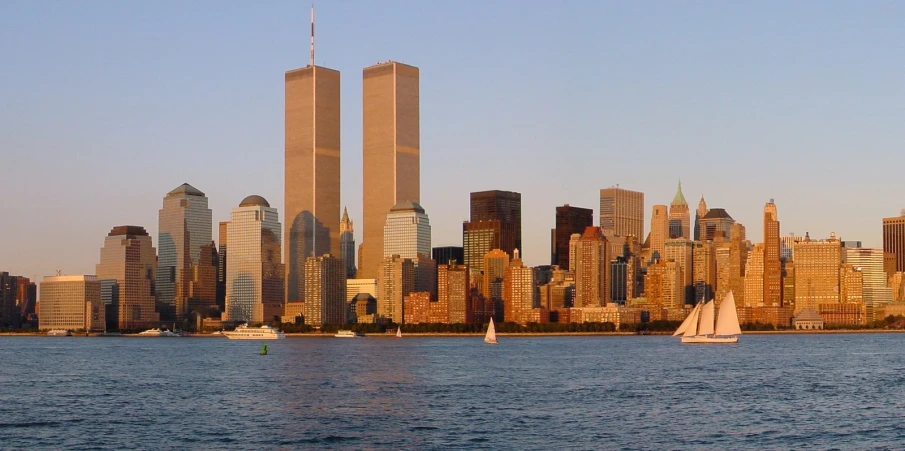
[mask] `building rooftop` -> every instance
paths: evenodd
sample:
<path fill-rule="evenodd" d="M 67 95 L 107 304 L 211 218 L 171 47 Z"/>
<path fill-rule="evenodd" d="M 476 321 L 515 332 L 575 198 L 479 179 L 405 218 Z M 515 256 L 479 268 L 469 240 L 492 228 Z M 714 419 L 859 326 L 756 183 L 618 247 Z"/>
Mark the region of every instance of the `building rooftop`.
<path fill-rule="evenodd" d="M 117 226 L 112 229 L 108 235 L 109 236 L 125 236 L 129 237 L 136 236 L 149 236 L 146 230 L 140 226 L 124 225 L 122 226 Z"/>
<path fill-rule="evenodd" d="M 724 209 L 720 208 L 712 208 L 700 219 L 733 219 Z"/>
<path fill-rule="evenodd" d="M 187 183 L 183 183 L 183 184 L 172 190 L 167 194 L 167 197 L 171 197 L 185 195 L 204 197 L 205 195 L 204 193 Z"/>
<path fill-rule="evenodd" d="M 261 196 L 257 195 L 250 195 L 245 198 L 240 202 L 239 207 L 248 207 L 255 206 L 270 207 L 270 205 L 266 199 Z"/>
<path fill-rule="evenodd" d="M 393 206 L 389 211 L 393 212 L 414 211 L 420 213 L 425 213 L 424 209 L 418 203 L 410 201 L 402 201 Z"/>
<path fill-rule="evenodd" d="M 56 275 L 54 276 L 46 276 L 42 278 L 42 283 L 51 282 L 71 282 L 94 281 L 98 281 L 96 275 Z"/>
<path fill-rule="evenodd" d="M 822 317 L 812 308 L 805 308 L 798 313 L 794 318 L 795 321 L 823 321 Z"/>

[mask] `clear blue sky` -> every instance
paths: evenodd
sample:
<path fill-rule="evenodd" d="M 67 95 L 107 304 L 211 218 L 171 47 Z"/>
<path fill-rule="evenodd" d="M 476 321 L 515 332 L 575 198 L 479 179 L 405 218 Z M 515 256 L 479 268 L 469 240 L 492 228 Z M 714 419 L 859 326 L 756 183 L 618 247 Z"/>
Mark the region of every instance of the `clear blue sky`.
<path fill-rule="evenodd" d="M 645 192 L 647 207 L 671 201 L 679 177 L 693 209 L 702 193 L 711 207 L 722 207 L 748 227 L 749 240 L 760 241 L 763 203 L 775 197 L 783 232 L 825 237 L 832 231 L 870 246 L 881 246 L 881 217 L 896 215 L 905 204 L 902 180 L 905 154 L 905 4 L 891 1 L 635 2 L 574 1 L 570 2 L 484 1 L 334 1 L 317 3 L 317 61 L 342 72 L 342 198 L 359 227 L 361 218 L 361 68 L 392 58 L 421 68 L 422 203 L 431 217 L 434 245 L 461 245 L 461 222 L 468 218 L 468 192 L 491 188 L 522 192 L 525 258 L 529 264 L 547 264 L 556 204 L 598 208 L 599 189 L 616 184 Z M 157 215 L 164 193 L 186 181 L 208 194 L 215 221 L 228 220 L 229 211 L 247 194 L 262 194 L 283 213 L 283 72 L 308 64 L 308 2 L 159 1 L 155 2 L 5 0 L 0 9 L 0 269 L 38 278 L 59 269 L 67 273 L 93 273 L 105 235 L 115 224 L 145 225 L 157 242 Z"/>

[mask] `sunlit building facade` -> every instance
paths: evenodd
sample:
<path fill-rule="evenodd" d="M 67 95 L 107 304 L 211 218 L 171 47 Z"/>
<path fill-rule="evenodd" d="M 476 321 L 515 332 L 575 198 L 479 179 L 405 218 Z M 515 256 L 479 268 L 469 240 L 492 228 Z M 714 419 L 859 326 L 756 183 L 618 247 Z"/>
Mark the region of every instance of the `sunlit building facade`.
<path fill-rule="evenodd" d="M 155 309 L 155 278 L 157 266 L 157 253 L 147 232 L 142 226 L 119 226 L 113 228 L 105 239 L 104 245 L 100 252 L 100 261 L 96 268 L 97 277 L 102 286 L 107 285 L 106 298 L 102 295 L 107 311 L 104 316 L 112 326 L 121 329 L 134 329 L 154 327 L 160 319 Z"/>
<path fill-rule="evenodd" d="M 95 275 L 84 275 L 72 276 L 60 275 L 44 277 L 40 285 L 41 305 L 41 313 L 39 325 L 39 330 L 51 330 L 56 329 L 71 330 L 103 330 L 105 326 L 105 309 L 101 300 L 100 283 Z"/>

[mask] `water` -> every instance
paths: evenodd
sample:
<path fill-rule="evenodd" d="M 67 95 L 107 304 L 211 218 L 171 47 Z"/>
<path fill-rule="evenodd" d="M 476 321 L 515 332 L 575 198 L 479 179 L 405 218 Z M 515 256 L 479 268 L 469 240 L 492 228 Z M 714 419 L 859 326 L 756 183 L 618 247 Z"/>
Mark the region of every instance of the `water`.
<path fill-rule="evenodd" d="M 901 420 L 905 398 L 905 334 L 853 334 L 849 335 L 745 335 L 740 345 L 686 346 L 669 337 L 502 337 L 500 346 L 485 345 L 480 337 L 438 338 L 289 339 L 269 343 L 269 356 L 259 356 L 260 342 L 205 338 L 98 338 L 0 337 L 0 448 L 131 449 L 545 449 L 902 449 L 905 444 L 905 425 Z"/>

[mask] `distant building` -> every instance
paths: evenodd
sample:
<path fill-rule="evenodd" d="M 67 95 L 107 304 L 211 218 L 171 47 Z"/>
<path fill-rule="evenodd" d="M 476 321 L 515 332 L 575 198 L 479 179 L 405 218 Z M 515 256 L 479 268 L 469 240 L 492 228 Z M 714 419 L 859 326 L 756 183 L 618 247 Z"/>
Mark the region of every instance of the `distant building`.
<path fill-rule="evenodd" d="M 683 294 L 683 304 L 694 300 L 694 289 L 693 258 L 694 242 L 686 238 L 672 238 L 665 241 L 665 255 L 663 255 L 664 260 L 668 260 L 675 261 L 680 271 L 680 281 Z"/>
<path fill-rule="evenodd" d="M 225 307 L 226 285 L 227 263 L 227 255 L 228 227 L 229 221 L 219 222 L 218 259 L 218 268 L 216 301 L 218 308 L 222 311 Z"/>
<path fill-rule="evenodd" d="M 489 221 L 499 221 L 500 239 L 498 246 L 494 246 L 511 255 L 515 249 L 522 249 L 521 204 L 521 194 L 516 192 L 493 190 L 492 191 L 474 192 L 470 193 L 470 222 Z"/>
<path fill-rule="evenodd" d="M 804 240 L 795 243 L 794 247 L 795 307 L 794 313 L 797 317 L 799 313 L 806 309 L 811 309 L 816 312 L 820 304 L 834 304 L 839 302 L 840 284 L 841 244 L 834 234 L 827 240 L 812 240 L 807 233 Z"/>
<path fill-rule="evenodd" d="M 441 265 L 438 270 L 438 305 L 437 312 L 432 314 L 430 322 L 435 323 L 472 323 L 474 319 L 474 311 L 469 288 L 469 274 L 470 268 L 464 265 L 450 265 Z"/>
<path fill-rule="evenodd" d="M 782 305 L 782 271 L 781 267 L 782 249 L 780 234 L 780 223 L 778 219 L 776 206 L 772 199 L 764 206 L 764 245 L 763 268 L 763 291 L 762 298 L 764 307 L 778 307 Z"/>
<path fill-rule="evenodd" d="M 20 310 L 17 305 L 18 285 L 18 281 L 19 277 L 11 275 L 7 272 L 0 272 L 0 327 L 19 327 L 21 323 L 21 315 Z"/>
<path fill-rule="evenodd" d="M 463 223 L 463 244 L 464 264 L 469 267 L 470 276 L 474 280 L 480 280 L 484 270 L 483 264 L 484 256 L 493 249 L 501 249 L 501 222 L 497 220 L 490 221 L 468 221 Z"/>
<path fill-rule="evenodd" d="M 574 303 L 575 307 L 582 307 L 605 306 L 609 299 L 609 289 L 608 285 L 609 271 L 609 264 L 608 247 L 606 238 L 599 227 L 587 227 L 581 236 L 572 240 L 572 245 L 575 279 L 575 292 Z"/>
<path fill-rule="evenodd" d="M 277 212 L 263 197 L 252 195 L 242 200 L 238 207 L 233 209 L 227 229 L 229 248 L 227 266 L 226 291 L 224 321 L 256 323 L 268 322 L 283 314 L 285 298 L 284 283 L 284 270 L 281 260 L 281 226 Z"/>
<path fill-rule="evenodd" d="M 90 275 L 68 276 L 45 276 L 40 285 L 42 309 L 39 325 L 39 330 L 47 330 L 60 329 L 73 331 L 78 330 L 103 330 L 105 326 L 105 308 L 101 300 L 100 283 L 96 276 Z"/>
<path fill-rule="evenodd" d="M 460 264 L 464 264 L 464 248 L 456 246 L 445 246 L 443 247 L 436 247 L 432 248 L 432 257 L 438 266 L 447 265 L 454 261 Z"/>
<path fill-rule="evenodd" d="M 702 195 L 695 213 L 694 225 L 693 238 L 696 241 L 703 241 L 702 235 L 703 233 L 701 225 L 701 219 L 707 214 L 708 210 L 706 202 Z"/>
<path fill-rule="evenodd" d="M 328 254 L 318 257 L 310 257 L 306 260 L 305 269 L 305 287 L 304 318 L 305 324 L 317 327 L 325 325 L 341 325 L 347 322 L 348 309 L 346 290 L 346 268 L 343 260 Z"/>
<path fill-rule="evenodd" d="M 415 273 L 414 264 L 411 259 L 403 258 L 397 254 L 383 259 L 377 279 L 378 283 L 377 303 L 378 315 L 397 324 L 402 324 L 404 320 L 404 297 L 414 291 L 415 279 Z"/>
<path fill-rule="evenodd" d="M 343 261 L 347 278 L 354 278 L 356 274 L 356 257 L 354 233 L 354 226 L 353 221 L 349 218 L 347 210 L 344 208 L 342 218 L 340 222 L 340 239 L 341 257 Z"/>
<path fill-rule="evenodd" d="M 895 255 L 895 271 L 900 272 L 905 272 L 905 209 L 903 209 L 899 217 L 894 217 L 882 218 L 883 236 L 883 251 Z"/>
<path fill-rule="evenodd" d="M 710 241 L 714 240 L 718 232 L 722 232 L 724 236 L 728 239 L 730 238 L 730 226 L 735 223 L 734 219 L 727 213 L 725 209 L 719 208 L 711 208 L 700 220 L 700 226 L 702 235 L 700 239 L 703 241 Z"/>
<path fill-rule="evenodd" d="M 126 329 L 137 329 L 157 326 L 159 316 L 155 309 L 155 275 L 157 267 L 157 254 L 150 237 L 143 227 L 135 226 L 119 226 L 113 228 L 108 235 L 100 252 L 100 262 L 96 267 L 97 277 L 107 289 L 104 301 L 106 310 L 105 316 L 113 328 Z"/>
<path fill-rule="evenodd" d="M 745 270 L 744 285 L 745 291 L 743 307 L 760 307 L 765 306 L 764 293 L 765 264 L 764 260 L 765 256 L 765 247 L 764 243 L 757 243 L 752 250 L 748 252 Z"/>
<path fill-rule="evenodd" d="M 669 229 L 668 210 L 666 205 L 654 205 L 652 210 L 650 238 L 651 260 L 656 258 L 665 259 L 665 243 L 669 236 Z"/>
<path fill-rule="evenodd" d="M 893 291 L 888 285 L 888 279 L 883 267 L 884 253 L 882 249 L 868 248 L 843 248 L 843 262 L 850 265 L 861 274 L 863 282 L 863 302 L 865 306 L 866 321 L 870 322 L 880 319 L 876 317 L 876 311 L 893 301 Z"/>
<path fill-rule="evenodd" d="M 600 190 L 600 220 L 599 225 L 607 236 L 615 235 L 624 236 L 632 235 L 641 240 L 645 238 L 644 227 L 644 193 L 623 189 L 617 186 Z"/>
<path fill-rule="evenodd" d="M 668 231 L 668 239 L 679 238 L 691 239 L 692 232 L 690 228 L 690 218 L 689 207 L 682 192 L 681 186 L 681 182 L 679 182 L 676 194 L 669 208 L 668 218 L 669 220 Z"/>
<path fill-rule="evenodd" d="M 709 241 L 705 242 L 695 241 L 693 251 L 693 275 L 694 297 L 695 304 L 702 300 L 706 302 L 714 297 L 717 280 L 717 276 L 715 255 L 713 243 Z"/>
<path fill-rule="evenodd" d="M 528 322 L 525 318 L 525 314 L 536 307 L 534 272 L 532 268 L 524 265 L 519 257 L 519 253 L 516 248 L 513 258 L 505 270 L 503 294 L 504 314 L 504 320 L 524 324 Z"/>
<path fill-rule="evenodd" d="M 583 233 L 586 227 L 593 226 L 593 210 L 584 208 L 570 206 L 569 203 L 555 208 L 556 212 L 553 247 L 555 251 L 554 258 L 551 264 L 557 265 L 564 270 L 569 270 L 569 243 L 571 235 L 575 233 Z"/>

